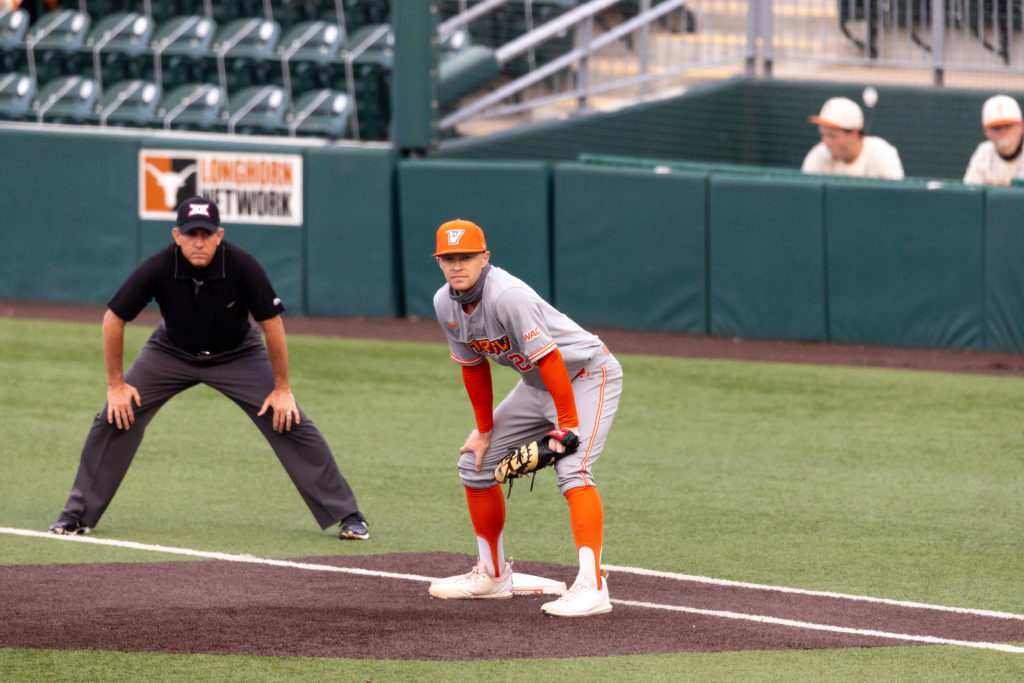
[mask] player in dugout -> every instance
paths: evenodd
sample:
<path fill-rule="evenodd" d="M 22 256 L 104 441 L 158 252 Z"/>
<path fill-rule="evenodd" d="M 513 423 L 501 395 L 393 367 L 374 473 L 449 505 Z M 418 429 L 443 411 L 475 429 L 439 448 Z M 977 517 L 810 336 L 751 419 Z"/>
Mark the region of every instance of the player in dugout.
<path fill-rule="evenodd" d="M 986 100 L 982 108 L 982 121 L 983 131 L 987 140 L 979 144 L 969 161 L 963 180 L 964 184 L 985 185 L 1010 185 L 1014 179 L 1024 179 L 1024 124 L 1019 103 L 1013 98 L 1006 95 L 996 95 Z"/>
<path fill-rule="evenodd" d="M 456 219 L 442 224 L 437 230 L 434 256 L 447 282 L 434 295 L 435 312 L 449 344 L 451 359 L 461 367 L 463 379 L 477 423 L 461 447 L 458 468 L 477 542 L 478 562 L 469 573 L 434 581 L 428 590 L 433 597 L 447 599 L 509 598 L 514 594 L 512 569 L 504 554 L 505 498 L 494 471 L 504 456 L 522 443 L 545 439 L 551 449 L 562 454 L 554 464 L 558 486 L 568 503 L 569 518 L 580 567 L 573 586 L 560 598 L 542 605 L 542 613 L 573 618 L 611 611 L 606 575 L 601 568 L 603 536 L 603 505 L 591 470 L 600 456 L 618 406 L 622 384 L 622 367 L 601 340 L 547 303 L 523 281 L 492 264 L 482 228 L 469 220 Z M 494 404 L 489 360 L 520 372 L 520 380 L 495 409 Z"/>
<path fill-rule="evenodd" d="M 899 180 L 904 178 L 904 170 L 898 152 L 895 147 L 882 138 L 865 134 L 864 115 L 860 107 L 850 99 L 843 97 L 834 97 L 826 101 L 818 115 L 809 117 L 810 122 L 817 124 L 821 141 L 808 152 L 801 167 L 802 173 L 811 174 L 838 175 Z"/>

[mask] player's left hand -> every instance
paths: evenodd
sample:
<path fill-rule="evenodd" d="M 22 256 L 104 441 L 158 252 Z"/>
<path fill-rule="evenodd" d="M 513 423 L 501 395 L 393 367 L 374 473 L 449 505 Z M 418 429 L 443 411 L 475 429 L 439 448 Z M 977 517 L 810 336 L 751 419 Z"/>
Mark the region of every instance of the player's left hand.
<path fill-rule="evenodd" d="M 275 389 L 265 399 L 260 410 L 256 415 L 261 416 L 265 414 L 268 408 L 273 410 L 273 429 L 277 432 L 290 431 L 293 425 L 301 422 L 296 402 L 291 391 Z"/>
<path fill-rule="evenodd" d="M 470 452 L 475 453 L 475 471 L 481 471 L 483 458 L 489 448 L 492 432 L 482 433 L 474 429 L 467 438 L 464 444 L 459 450 L 459 454 Z"/>

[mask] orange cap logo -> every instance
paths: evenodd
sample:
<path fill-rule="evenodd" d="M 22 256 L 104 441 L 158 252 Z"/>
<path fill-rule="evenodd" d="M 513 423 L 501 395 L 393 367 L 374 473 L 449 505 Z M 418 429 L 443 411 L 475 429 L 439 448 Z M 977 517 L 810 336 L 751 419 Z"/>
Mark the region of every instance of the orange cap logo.
<path fill-rule="evenodd" d="M 456 219 L 444 223 L 438 228 L 436 236 L 436 251 L 432 256 L 436 257 L 443 254 L 460 253 L 473 253 L 487 251 L 487 246 L 482 229 L 470 220 Z"/>

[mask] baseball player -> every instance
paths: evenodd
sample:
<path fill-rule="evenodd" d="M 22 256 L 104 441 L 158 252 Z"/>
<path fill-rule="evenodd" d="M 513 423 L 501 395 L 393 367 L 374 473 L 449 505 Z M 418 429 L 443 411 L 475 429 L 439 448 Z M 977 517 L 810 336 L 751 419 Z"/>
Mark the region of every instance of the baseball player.
<path fill-rule="evenodd" d="M 810 150 L 804 159 L 801 170 L 805 173 L 892 179 L 904 179 L 904 171 L 897 149 L 880 137 L 864 135 L 864 114 L 857 104 L 848 98 L 837 97 L 827 100 L 818 115 L 809 117 L 810 122 L 818 124 L 821 141 Z"/>
<path fill-rule="evenodd" d="M 982 110 L 982 123 L 986 141 L 979 144 L 969 161 L 963 180 L 964 184 L 1009 185 L 1013 179 L 1024 179 L 1024 155 L 1021 150 L 1024 145 L 1024 122 L 1019 104 L 1015 99 L 1006 95 L 996 95 L 985 101 Z"/>
<path fill-rule="evenodd" d="M 528 441 L 547 438 L 550 449 L 565 452 L 562 436 L 569 430 L 579 438 L 578 450 L 555 461 L 558 487 L 566 499 L 580 566 L 576 581 L 563 597 L 542 606 L 543 613 L 559 616 L 583 616 L 611 611 L 607 581 L 601 570 L 603 506 L 591 471 L 602 451 L 619 402 L 622 382 L 622 368 L 601 340 L 552 307 L 520 279 L 492 265 L 482 229 L 470 221 L 458 219 L 442 224 L 436 234 L 435 258 L 447 281 L 434 296 L 435 313 L 450 345 L 450 358 L 460 366 L 477 424 L 460 449 L 458 468 L 478 546 L 479 561 L 469 573 L 435 581 L 428 591 L 437 598 L 505 598 L 513 596 L 512 570 L 504 555 L 503 534 L 505 519 L 504 495 L 494 473 L 498 462 L 512 449 Z M 494 409 L 489 360 L 519 371 L 522 379 Z"/>
<path fill-rule="evenodd" d="M 339 536 L 344 539 L 369 539 L 368 525 L 321 432 L 297 405 L 289 384 L 287 343 L 280 315 L 284 309 L 262 267 L 249 253 L 224 240 L 217 204 L 199 196 L 181 203 L 172 233 L 175 242 L 142 262 L 109 302 L 102 324 L 104 358 L 107 377 L 107 405 L 95 418 L 82 451 L 79 469 L 62 515 L 48 530 L 57 534 L 84 534 L 94 527 L 111 501 L 141 443 L 146 426 L 168 399 L 201 382 L 215 388 L 239 405 L 264 435 L 322 529 L 341 521 Z M 123 374 L 124 327 L 154 298 L 164 316 L 127 372 Z M 260 328 L 249 323 L 250 313 Z M 267 336 L 264 346 L 259 329 Z"/>

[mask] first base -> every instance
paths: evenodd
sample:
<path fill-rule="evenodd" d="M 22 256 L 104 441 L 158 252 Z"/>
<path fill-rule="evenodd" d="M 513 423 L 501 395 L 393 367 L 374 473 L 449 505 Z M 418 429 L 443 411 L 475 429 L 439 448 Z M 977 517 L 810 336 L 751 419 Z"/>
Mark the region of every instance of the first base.
<path fill-rule="evenodd" d="M 566 584 L 561 581 L 557 581 L 538 576 L 513 572 L 513 583 L 514 595 L 538 595 L 542 594 L 561 595 L 566 592 Z"/>

